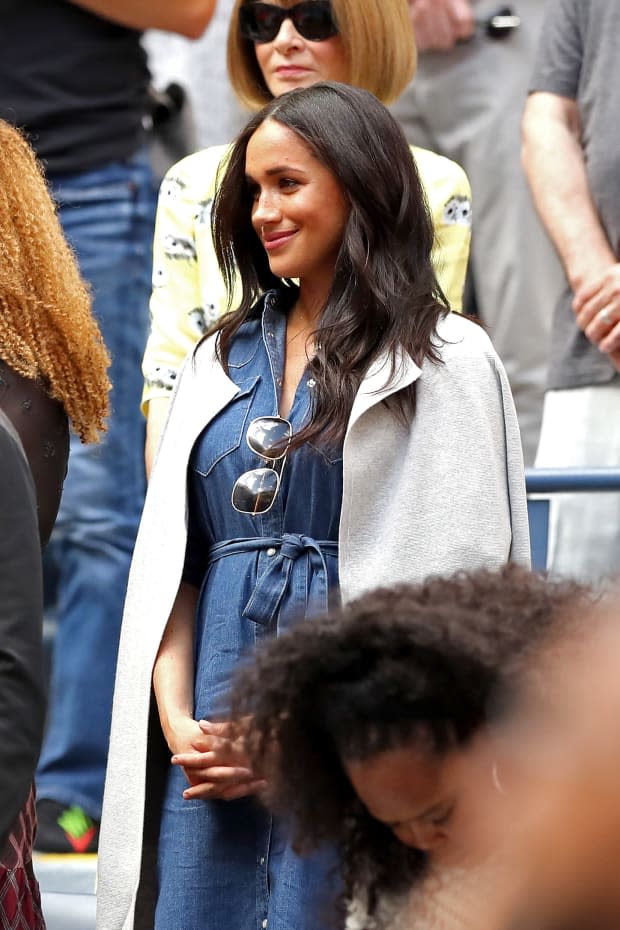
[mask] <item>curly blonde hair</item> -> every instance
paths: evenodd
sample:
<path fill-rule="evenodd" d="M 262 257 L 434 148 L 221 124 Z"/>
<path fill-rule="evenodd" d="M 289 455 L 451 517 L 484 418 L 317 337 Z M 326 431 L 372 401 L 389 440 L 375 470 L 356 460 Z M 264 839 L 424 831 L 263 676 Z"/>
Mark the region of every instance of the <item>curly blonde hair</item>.
<path fill-rule="evenodd" d="M 89 292 L 81 277 L 73 254 L 65 239 L 43 176 L 33 152 L 21 134 L 0 119 L 0 357 L 12 368 L 24 377 L 43 380 L 50 395 L 62 403 L 73 427 L 83 442 L 98 441 L 109 411 L 108 395 L 111 386 L 107 373 L 110 360 L 92 312 Z"/>

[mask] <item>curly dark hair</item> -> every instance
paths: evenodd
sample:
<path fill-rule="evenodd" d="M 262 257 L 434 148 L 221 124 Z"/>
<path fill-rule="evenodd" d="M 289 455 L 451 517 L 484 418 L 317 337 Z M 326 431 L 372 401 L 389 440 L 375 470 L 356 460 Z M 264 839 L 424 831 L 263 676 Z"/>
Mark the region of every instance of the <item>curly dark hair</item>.
<path fill-rule="evenodd" d="M 265 120 L 273 120 L 293 131 L 332 173 L 349 201 L 350 211 L 337 261 L 332 286 L 315 333 L 318 350 L 310 363 L 316 383 L 315 398 L 310 424 L 296 435 L 292 448 L 312 440 L 338 441 L 344 436 L 355 394 L 370 364 L 385 353 L 391 361 L 393 374 L 402 349 L 420 366 L 426 358 L 439 361 L 436 323 L 450 309 L 435 276 L 431 259 L 434 229 L 420 178 L 402 129 L 386 108 L 369 92 L 343 84 L 325 82 L 286 93 L 272 101 L 249 121 L 235 142 L 213 205 L 212 221 L 215 250 L 230 296 L 238 276 L 243 294 L 237 311 L 222 318 L 217 352 L 226 370 L 229 347 L 240 326 L 251 316 L 261 293 L 283 284 L 270 270 L 267 254 L 251 223 L 252 195 L 246 176 L 246 152 L 249 141 Z M 415 409 L 415 387 L 410 385 L 385 403 L 405 422 Z"/>
<path fill-rule="evenodd" d="M 427 857 L 423 852 L 400 845 L 389 828 L 372 818 L 355 795 L 342 761 L 359 761 L 388 750 L 416 744 L 440 753 L 465 745 L 488 721 L 496 702 L 491 699 L 517 675 L 529 652 L 546 636 L 582 613 L 579 609 L 595 597 L 588 588 L 571 581 L 553 580 L 511 564 L 498 571 L 482 570 L 372 591 L 333 614 L 302 625 L 259 649 L 254 661 L 238 673 L 232 697 L 233 719 L 250 718 L 244 726 L 252 763 L 269 780 L 268 802 L 274 810 L 293 817 L 297 849 L 311 849 L 327 841 L 338 846 L 346 898 L 363 888 L 372 915 L 381 894 L 403 892 L 424 873 Z"/>

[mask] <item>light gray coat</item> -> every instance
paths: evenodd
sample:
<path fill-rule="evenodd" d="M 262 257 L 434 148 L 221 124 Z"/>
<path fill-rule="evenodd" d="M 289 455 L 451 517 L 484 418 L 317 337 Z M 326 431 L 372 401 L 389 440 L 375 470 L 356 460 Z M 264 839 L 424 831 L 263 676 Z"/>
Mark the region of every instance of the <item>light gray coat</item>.
<path fill-rule="evenodd" d="M 509 560 L 529 563 L 529 541 L 521 445 L 514 407 L 505 371 L 483 329 L 453 313 L 439 323 L 442 365 L 425 362 L 421 369 L 403 352 L 392 380 L 388 361 L 375 363 L 357 393 L 346 434 L 343 453 L 344 484 L 339 537 L 341 591 L 346 601 L 375 586 L 401 581 L 418 581 L 431 574 L 498 566 Z M 186 543 L 186 477 L 189 454 L 200 431 L 235 395 L 238 390 L 215 359 L 213 338 L 203 342 L 185 365 L 150 484 L 131 568 L 120 647 L 99 857 L 98 930 L 133 930 L 147 793 L 147 734 L 153 665 L 181 577 Z M 408 428 L 398 423 L 381 400 L 416 380 L 416 414 Z"/>

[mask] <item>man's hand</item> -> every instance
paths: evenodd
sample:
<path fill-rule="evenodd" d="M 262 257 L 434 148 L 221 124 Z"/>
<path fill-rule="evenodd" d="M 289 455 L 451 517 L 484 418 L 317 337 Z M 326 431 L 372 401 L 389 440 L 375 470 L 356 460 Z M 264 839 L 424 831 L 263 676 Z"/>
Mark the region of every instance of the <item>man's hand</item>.
<path fill-rule="evenodd" d="M 611 356 L 620 351 L 620 263 L 615 262 L 589 279 L 577 290 L 573 302 L 573 307 L 578 325 L 593 344 L 597 345 L 600 351 Z"/>
<path fill-rule="evenodd" d="M 459 41 L 470 39 L 475 33 L 475 19 L 469 0 L 409 0 L 417 48 L 421 52 L 434 50 L 443 51 L 451 50 Z"/>

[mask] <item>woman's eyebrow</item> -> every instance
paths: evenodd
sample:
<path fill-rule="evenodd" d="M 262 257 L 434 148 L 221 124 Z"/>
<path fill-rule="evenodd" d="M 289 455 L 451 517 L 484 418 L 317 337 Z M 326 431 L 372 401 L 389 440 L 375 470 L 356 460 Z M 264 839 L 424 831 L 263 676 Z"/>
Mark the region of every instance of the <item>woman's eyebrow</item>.
<path fill-rule="evenodd" d="M 436 802 L 421 811 L 414 814 L 406 819 L 393 822 L 386 822 L 386 826 L 393 828 L 409 822 L 413 820 L 418 820 L 425 819 L 443 811 L 449 805 L 450 801 L 445 800 Z"/>
<path fill-rule="evenodd" d="M 286 165 L 277 165 L 266 169 L 264 173 L 268 177 L 285 174 L 292 172 L 300 174 L 305 174 L 306 172 L 303 168 L 290 164 Z M 246 173 L 246 180 L 253 180 L 252 176 Z"/>

